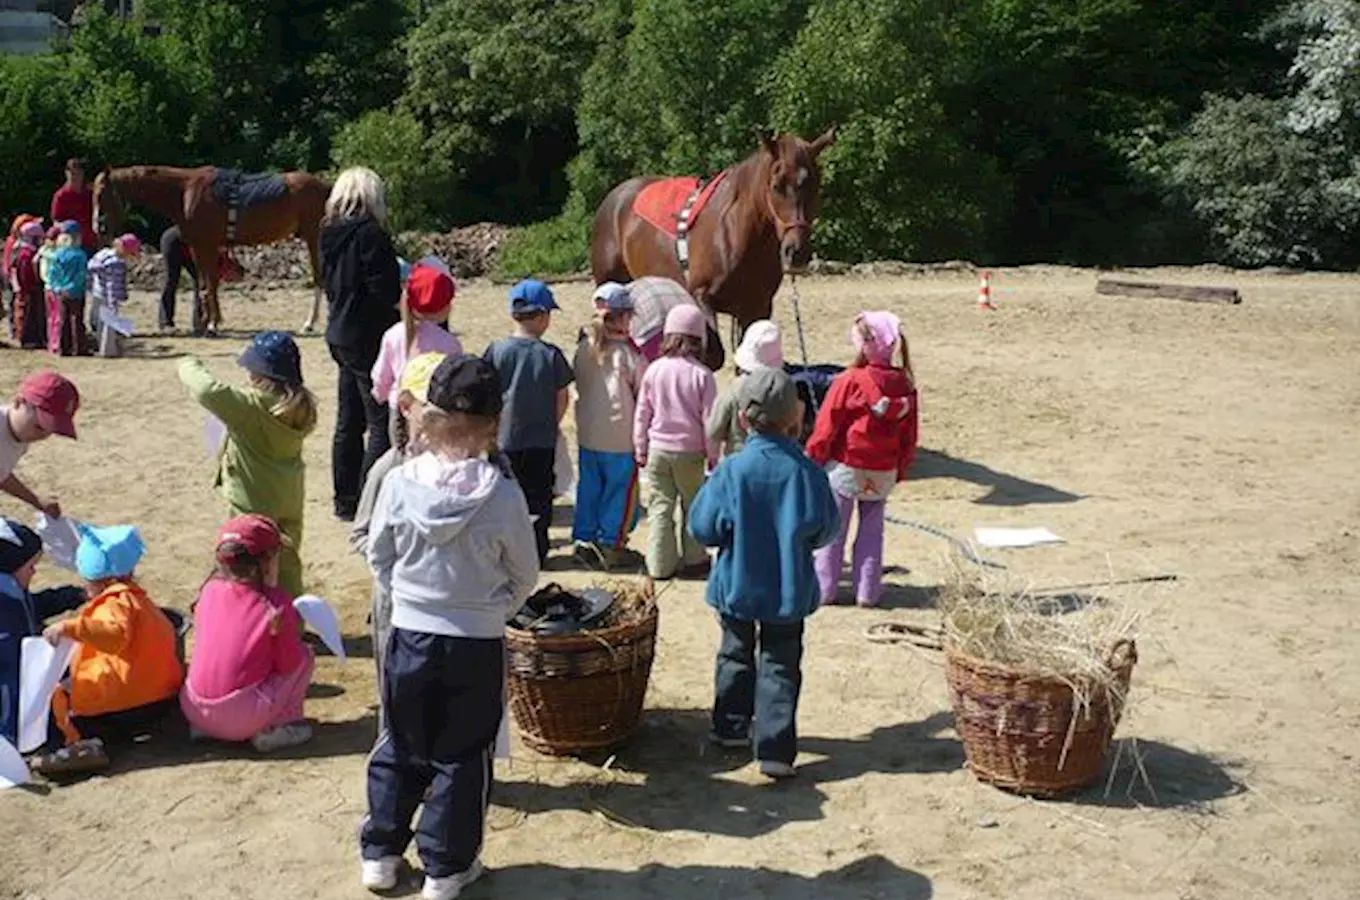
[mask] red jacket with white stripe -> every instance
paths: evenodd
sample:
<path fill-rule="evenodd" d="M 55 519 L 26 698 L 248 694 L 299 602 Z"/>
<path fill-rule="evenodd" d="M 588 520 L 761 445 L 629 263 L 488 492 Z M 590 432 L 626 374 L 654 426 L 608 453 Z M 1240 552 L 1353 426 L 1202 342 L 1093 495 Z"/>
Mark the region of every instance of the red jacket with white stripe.
<path fill-rule="evenodd" d="M 904 480 L 916 450 L 919 419 L 917 392 L 902 370 L 885 365 L 871 364 L 847 369 L 835 378 L 818 412 L 814 428 L 805 448 L 809 458 L 823 466 L 832 460 L 851 467 L 874 471 L 896 470 L 898 481 Z"/>

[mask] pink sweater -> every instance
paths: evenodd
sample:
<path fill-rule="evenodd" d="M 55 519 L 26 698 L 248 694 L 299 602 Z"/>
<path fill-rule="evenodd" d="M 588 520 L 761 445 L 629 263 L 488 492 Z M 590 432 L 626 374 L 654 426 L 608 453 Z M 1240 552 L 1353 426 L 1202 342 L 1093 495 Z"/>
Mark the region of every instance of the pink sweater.
<path fill-rule="evenodd" d="M 388 329 L 382 338 L 379 355 L 371 372 L 373 383 L 373 397 L 380 402 L 395 406 L 400 390 L 400 375 L 407 361 L 404 325 L 399 322 Z M 464 352 L 459 339 L 434 322 L 421 321 L 417 323 L 412 356 L 424 353 L 443 353 L 450 356 L 462 356 Z"/>
<path fill-rule="evenodd" d="M 651 449 L 670 452 L 704 453 L 710 464 L 717 464 L 717 446 L 707 438 L 704 424 L 716 398 L 716 382 L 712 372 L 704 365 L 688 357 L 663 357 L 649 365 L 644 375 L 634 415 L 634 443 L 637 459 L 646 460 Z"/>
<path fill-rule="evenodd" d="M 293 672 L 306 661 L 308 651 L 301 637 L 301 620 L 286 591 L 276 588 L 261 592 L 253 586 L 214 578 L 203 586 L 194 610 L 195 641 L 187 679 L 193 693 L 205 700 L 221 699 L 239 690 L 257 685 L 272 675 Z"/>

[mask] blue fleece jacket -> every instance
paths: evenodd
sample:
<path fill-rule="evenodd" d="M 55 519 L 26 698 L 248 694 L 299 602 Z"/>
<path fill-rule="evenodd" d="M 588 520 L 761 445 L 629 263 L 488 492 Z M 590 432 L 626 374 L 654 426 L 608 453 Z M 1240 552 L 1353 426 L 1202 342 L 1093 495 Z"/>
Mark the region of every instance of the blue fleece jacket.
<path fill-rule="evenodd" d="M 805 456 L 792 440 L 753 433 L 742 450 L 724 460 L 696 495 L 689 516 L 689 530 L 702 545 L 719 547 L 718 558 L 707 584 L 707 602 L 724 615 L 745 620 L 788 622 L 804 619 L 818 609 L 820 596 L 813 565 L 813 551 L 832 542 L 840 531 L 837 503 L 824 471 Z"/>
<path fill-rule="evenodd" d="M 24 637 L 40 636 L 45 619 L 78 608 L 86 599 L 85 592 L 80 587 L 61 587 L 29 594 L 11 575 L 0 574 L 0 735 L 12 744 L 17 743 L 20 660 L 21 641 Z"/>

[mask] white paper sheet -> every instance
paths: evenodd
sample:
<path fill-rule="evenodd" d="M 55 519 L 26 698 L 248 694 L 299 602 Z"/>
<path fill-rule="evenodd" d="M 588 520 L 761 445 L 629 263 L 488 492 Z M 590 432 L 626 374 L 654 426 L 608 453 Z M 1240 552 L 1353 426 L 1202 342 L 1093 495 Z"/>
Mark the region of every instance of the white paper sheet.
<path fill-rule="evenodd" d="M 559 498 L 574 497 L 576 486 L 576 478 L 569 446 L 564 435 L 559 434 L 555 451 L 554 472 L 554 495 Z"/>
<path fill-rule="evenodd" d="M 77 522 L 69 517 L 51 518 L 40 511 L 36 517 L 35 531 L 42 540 L 46 554 L 51 561 L 61 567 L 72 571 L 76 570 L 75 558 L 80 539 Z"/>
<path fill-rule="evenodd" d="M 124 337 L 131 337 L 134 333 L 134 327 L 131 320 L 121 316 L 115 311 L 105 305 L 100 310 L 100 322 Z"/>
<path fill-rule="evenodd" d="M 78 643 L 64 638 L 54 647 L 41 637 L 22 638 L 20 652 L 20 667 L 18 749 L 24 753 L 33 752 L 47 740 L 52 695 L 75 654 Z"/>
<path fill-rule="evenodd" d="M 19 751 L 4 738 L 0 738 L 0 791 L 25 784 L 30 780 L 29 768 Z"/>
<path fill-rule="evenodd" d="M 1063 538 L 1055 534 L 1045 527 L 1023 528 L 1000 528 L 976 527 L 974 531 L 975 539 L 981 546 L 993 548 L 1021 548 L 1065 542 Z"/>
<path fill-rule="evenodd" d="M 338 617 L 334 609 L 324 600 L 313 595 L 305 595 L 294 599 L 293 605 L 306 624 L 320 636 L 323 642 L 332 653 L 343 662 L 346 658 Z"/>
<path fill-rule="evenodd" d="M 202 437 L 205 451 L 210 459 L 216 459 L 220 454 L 227 432 L 225 424 L 209 413 L 204 422 Z"/>

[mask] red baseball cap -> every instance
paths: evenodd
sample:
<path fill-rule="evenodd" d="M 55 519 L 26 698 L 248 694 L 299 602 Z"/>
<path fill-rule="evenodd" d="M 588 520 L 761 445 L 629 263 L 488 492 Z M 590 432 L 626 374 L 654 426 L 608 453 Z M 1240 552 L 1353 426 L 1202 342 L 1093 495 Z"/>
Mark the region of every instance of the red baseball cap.
<path fill-rule="evenodd" d="M 424 316 L 432 316 L 445 312 L 451 305 L 456 292 L 456 285 L 452 277 L 432 266 L 418 263 L 412 268 L 407 287 L 407 302 L 409 310 L 414 314 Z"/>
<path fill-rule="evenodd" d="M 286 540 L 276 523 L 270 518 L 256 514 L 246 514 L 230 520 L 219 528 L 217 546 L 219 559 L 223 558 L 222 549 L 227 545 L 233 544 L 242 547 L 248 555 L 255 557 L 266 556 L 278 550 Z"/>
<path fill-rule="evenodd" d="M 39 425 L 49 432 L 73 439 L 77 436 L 74 420 L 80 401 L 79 392 L 72 381 L 53 371 L 42 371 L 26 377 L 19 387 L 19 396 L 34 408 Z"/>

